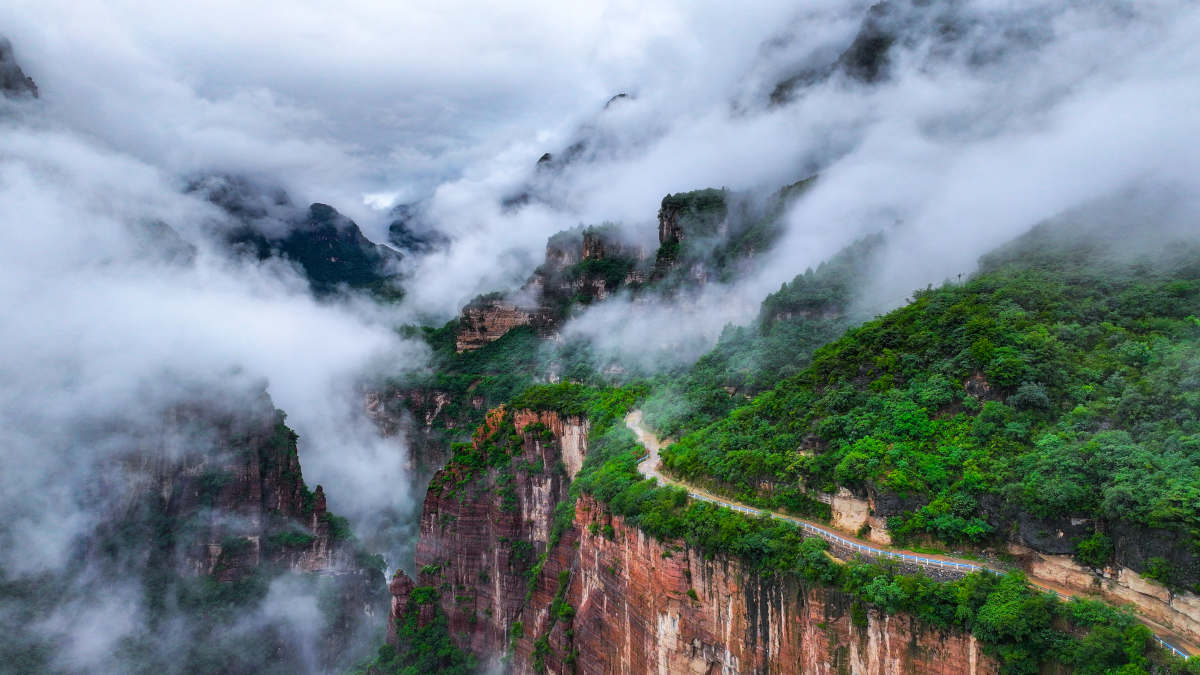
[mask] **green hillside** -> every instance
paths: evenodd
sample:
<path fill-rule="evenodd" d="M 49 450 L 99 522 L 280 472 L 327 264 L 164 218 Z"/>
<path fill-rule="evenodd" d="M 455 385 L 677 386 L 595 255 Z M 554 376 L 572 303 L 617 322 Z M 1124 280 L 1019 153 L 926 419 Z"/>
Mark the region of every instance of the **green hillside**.
<path fill-rule="evenodd" d="M 1096 238 L 1084 245 L 1046 225 L 983 260 L 980 272 L 966 283 L 918 292 L 911 304 L 853 330 L 815 353 L 811 365 L 717 422 L 687 436 L 663 453 L 667 470 L 731 494 L 773 501 L 805 489 L 827 491 L 843 486 L 894 507 L 888 528 L 900 541 L 931 537 L 949 544 L 990 543 L 1015 533 L 1039 549 L 1064 548 L 1097 568 L 1114 560 L 1171 586 L 1200 589 L 1200 283 L 1200 246 L 1179 244 L 1122 256 L 1120 247 Z M 1065 529 L 1070 537 L 1046 537 L 1045 532 Z"/>

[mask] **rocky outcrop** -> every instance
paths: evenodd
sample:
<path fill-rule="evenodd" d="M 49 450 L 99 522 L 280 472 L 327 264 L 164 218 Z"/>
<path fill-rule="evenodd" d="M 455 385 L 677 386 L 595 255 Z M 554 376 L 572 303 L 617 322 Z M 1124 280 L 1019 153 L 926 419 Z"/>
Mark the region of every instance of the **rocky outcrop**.
<path fill-rule="evenodd" d="M 765 204 L 747 194 L 735 195 L 723 189 L 706 189 L 664 196 L 658 214 L 658 248 L 652 252 L 650 242 L 613 224 L 573 228 L 554 235 L 548 240 L 544 262 L 517 292 L 477 297 L 462 310 L 458 339 L 458 351 L 473 350 L 499 338 L 514 327 L 530 325 L 549 335 L 567 317 L 573 307 L 603 301 L 622 289 L 643 300 L 648 293 L 665 294 L 692 292 L 712 281 L 728 282 L 754 270 L 753 258 L 771 248 L 782 233 L 782 211 L 813 184 L 813 176 L 778 190 Z M 819 307 L 811 309 L 815 318 L 840 318 L 841 311 Z M 544 156 L 541 165 L 548 166 L 557 160 Z"/>
<path fill-rule="evenodd" d="M 490 412 L 487 421 L 471 440 L 476 453 L 495 451 L 498 446 L 512 449 L 512 454 L 498 464 L 477 473 L 472 467 L 452 462 L 435 476 L 425 497 L 416 555 L 417 587 L 436 589 L 451 635 L 464 635 L 462 646 L 472 652 L 487 657 L 504 652 L 512 624 L 520 616 L 526 598 L 528 572 L 548 547 L 555 506 L 566 498 L 569 479 L 560 467 L 562 463 L 561 438 L 551 430 L 570 427 L 554 413 L 507 413 L 502 409 Z M 400 611 L 407 603 L 408 582 L 393 580 L 393 611 Z"/>
<path fill-rule="evenodd" d="M 26 97 L 37 98 L 39 94 L 34 80 L 25 74 L 17 62 L 11 42 L 6 38 L 0 36 L 0 95 L 17 98 Z"/>
<path fill-rule="evenodd" d="M 149 521 L 172 532 L 170 548 L 154 548 L 149 553 L 155 566 L 164 566 L 181 575 L 209 575 L 220 581 L 235 581 L 269 566 L 273 570 L 370 575 L 357 561 L 347 524 L 328 513 L 322 486 L 311 492 L 304 483 L 298 456 L 296 434 L 284 424 L 283 412 L 276 411 L 264 391 L 234 405 L 210 403 L 173 404 L 163 415 L 159 428 L 140 434 L 140 441 L 125 457 L 123 474 L 136 488 L 99 529 L 92 545 L 103 551 L 118 537 L 124 550 L 133 551 L 146 543 L 124 539 L 124 533 Z"/>
<path fill-rule="evenodd" d="M 467 467 L 450 465 L 437 476 L 426 498 L 417 555 L 420 572 L 415 583 L 402 575 L 392 581 L 392 620 L 399 618 L 418 588 L 422 597 L 436 591 L 438 609 L 448 617 L 449 633 L 459 646 L 496 666 L 505 654 L 513 672 L 593 673 L 995 673 L 997 665 L 970 636 L 923 627 L 907 617 L 852 610 L 853 598 L 836 590 L 804 585 L 795 580 L 762 577 L 728 556 L 709 557 L 679 541 L 662 541 L 648 536 L 585 495 L 578 497 L 568 526 L 554 533 L 555 510 L 566 497 L 567 479 L 546 468 L 583 448 L 576 445 L 587 424 L 551 412 L 497 411 L 475 437 L 473 446 L 480 451 L 506 439 L 520 446 L 505 465 L 471 476 Z M 508 509 L 501 491 L 510 488 Z"/>
<path fill-rule="evenodd" d="M 514 412 L 514 428 L 523 434 L 531 425 L 539 425 L 546 430 L 557 444 L 559 451 L 559 461 L 563 462 L 564 468 L 569 478 L 573 480 L 582 466 L 587 447 L 587 438 L 590 428 L 590 422 L 585 418 L 577 416 L 564 416 L 552 411 L 535 412 L 528 410 Z"/>
<path fill-rule="evenodd" d="M 983 374 L 978 371 L 964 381 L 963 386 L 966 393 L 982 400 L 997 400 L 1002 397 L 996 392 Z"/>
<path fill-rule="evenodd" d="M 660 247 L 675 245 L 687 238 L 710 237 L 717 234 L 725 224 L 725 218 L 727 213 L 726 196 L 724 191 L 712 189 L 667 195 L 662 201 L 658 215 L 658 236 Z"/>
<path fill-rule="evenodd" d="M 870 542 L 886 545 L 891 545 L 891 537 L 887 529 L 887 519 L 875 513 L 872 500 L 860 498 L 844 487 L 830 497 L 831 517 L 831 524 L 836 528 L 852 534 L 862 531 L 866 528 L 865 536 Z"/>
<path fill-rule="evenodd" d="M 492 294 L 478 297 L 466 306 L 460 314 L 456 345 L 458 352 L 476 349 L 498 339 L 517 326 L 531 326 L 540 333 L 550 335 L 564 318 L 572 304 L 602 301 L 620 287 L 637 285 L 648 279 L 648 269 L 643 269 L 649 254 L 643 247 L 630 243 L 613 225 L 573 229 L 559 233 L 548 239 L 544 261 L 519 291 L 510 295 Z"/>
<path fill-rule="evenodd" d="M 1034 578 L 1075 592 L 1097 595 L 1114 604 L 1134 606 L 1137 613 L 1169 628 L 1194 642 L 1200 642 L 1200 596 L 1186 591 L 1174 591 L 1160 584 L 1146 579 L 1130 568 L 1116 565 L 1098 571 L 1084 566 L 1067 555 L 1052 555 L 1039 552 L 1029 547 L 1014 543 L 1009 545 L 1009 552 L 1015 556 Z"/>
<path fill-rule="evenodd" d="M 544 329 L 549 325 L 549 319 L 540 307 L 523 307 L 513 303 L 502 297 L 485 296 L 472 302 L 462 310 L 456 336 L 456 351 L 461 352 L 477 349 L 502 337 L 513 329 L 522 326 L 533 326 Z"/>

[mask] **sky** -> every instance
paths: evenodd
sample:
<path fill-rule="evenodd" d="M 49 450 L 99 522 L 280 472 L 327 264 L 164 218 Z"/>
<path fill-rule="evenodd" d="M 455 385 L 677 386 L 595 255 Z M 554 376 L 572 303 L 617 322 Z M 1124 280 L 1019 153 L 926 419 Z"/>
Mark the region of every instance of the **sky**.
<path fill-rule="evenodd" d="M 748 320 L 766 294 L 861 236 L 885 231 L 889 248 L 869 279 L 866 311 L 885 311 L 917 288 L 971 271 L 980 255 L 1045 220 L 1117 199 L 1135 237 L 1139 219 L 1164 217 L 1199 232 L 1200 161 L 1200 5 L 1186 0 L 1068 2 L 959 0 L 884 15 L 882 22 L 902 36 L 883 81 L 869 84 L 838 75 L 817 81 L 781 106 L 768 101 L 776 82 L 799 72 L 830 67 L 861 27 L 869 3 L 847 0 L 739 4 L 674 0 L 579 3 L 544 2 L 192 2 L 12 0 L 0 6 L 0 28 L 41 90 L 39 101 L 0 102 L 0 440 L 8 465 L 0 512 L 21 514 L 0 560 L 7 569 L 33 570 L 62 561 L 72 533 L 87 530 L 87 511 L 71 497 L 106 451 L 69 431 L 82 415 L 127 415 L 177 383 L 260 378 L 299 434 L 306 479 L 325 486 L 331 509 L 369 530 L 374 513 L 409 504 L 404 440 L 379 438 L 362 414 L 361 379 L 423 365 L 428 352 L 391 330 L 407 320 L 445 321 L 477 293 L 518 287 L 540 261 L 548 235 L 573 226 L 612 221 L 652 239 L 663 195 L 707 186 L 763 194 L 815 173 L 821 177 L 787 214 L 785 239 L 746 278 L 682 303 L 604 304 L 564 328 L 615 352 L 635 353 L 667 325 L 700 353 L 727 323 Z M 356 220 L 370 238 L 383 242 L 392 204 L 416 203 L 422 221 L 452 236 L 449 249 L 408 261 L 413 277 L 405 304 L 382 308 L 365 301 L 316 301 L 293 267 L 231 259 L 211 239 L 217 209 L 183 189 L 191 178 L 215 173 L 247 176 L 286 189 L 297 203 L 327 202 Z M 179 265 L 147 252 L 144 227 L 165 222 L 198 251 L 191 265 Z M 551 176 L 535 172 L 536 160 L 586 138 L 584 157 Z M 521 209 L 504 208 L 502 201 L 525 191 L 535 198 Z M 938 21 L 955 27 L 962 39 L 943 41 Z M 114 635 L 99 634 L 88 650 L 103 650 Z"/>

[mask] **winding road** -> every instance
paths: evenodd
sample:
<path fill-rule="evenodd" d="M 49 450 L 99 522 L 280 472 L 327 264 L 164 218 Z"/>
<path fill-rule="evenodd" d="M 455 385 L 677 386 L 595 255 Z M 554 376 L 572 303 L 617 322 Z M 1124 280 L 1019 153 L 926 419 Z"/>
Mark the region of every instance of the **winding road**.
<path fill-rule="evenodd" d="M 648 453 L 639 460 L 638 472 L 661 485 L 670 485 L 685 489 L 691 498 L 712 503 L 752 515 L 765 515 L 794 523 L 807 533 L 820 537 L 835 544 L 853 549 L 871 557 L 896 559 L 926 567 L 934 567 L 966 572 L 983 571 L 1004 575 L 1005 570 L 954 557 L 919 553 L 890 547 L 883 547 L 837 531 L 820 523 L 773 511 L 763 510 L 725 498 L 662 474 L 659 470 L 661 460 L 658 452 L 670 441 L 662 441 L 645 426 L 642 411 L 634 410 L 626 416 L 625 423 Z M 1150 629 L 1159 643 L 1165 648 L 1186 659 L 1199 654 L 1200 650 L 1163 626 L 1139 616 L 1139 620 Z M 1030 585 L 1066 601 L 1078 594 L 1069 590 L 1051 586 L 1042 581 L 1029 578 Z"/>

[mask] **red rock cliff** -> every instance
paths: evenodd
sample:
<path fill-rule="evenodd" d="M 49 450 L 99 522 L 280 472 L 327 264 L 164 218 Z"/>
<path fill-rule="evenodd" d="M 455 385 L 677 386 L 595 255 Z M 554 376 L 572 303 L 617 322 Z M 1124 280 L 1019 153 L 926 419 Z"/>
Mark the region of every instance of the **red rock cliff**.
<path fill-rule="evenodd" d="M 586 495 L 579 498 L 569 525 L 551 547 L 549 541 L 556 505 L 566 497 L 567 478 L 549 467 L 561 460 L 563 436 L 580 421 L 562 420 L 555 413 L 520 412 L 510 417 L 496 411 L 476 436 L 475 446 L 519 432 L 520 450 L 512 460 L 511 486 L 517 504 L 504 507 L 505 469 L 494 469 L 468 480 L 463 467 L 449 466 L 435 480 L 426 499 L 417 554 L 418 586 L 438 588 L 440 609 L 448 616 L 451 637 L 486 663 L 498 664 L 502 654 L 511 653 L 507 668 L 515 672 L 590 673 L 995 673 L 998 667 L 969 635 L 934 630 L 905 617 L 868 612 L 865 621 L 852 620 L 851 597 L 830 588 L 802 586 L 798 581 L 762 578 L 725 555 L 709 559 L 681 542 L 656 540 L 631 526 Z M 406 577 L 393 580 L 393 621 L 405 605 L 414 585 Z M 547 554 L 539 571 L 536 566 L 541 553 Z"/>
<path fill-rule="evenodd" d="M 153 510 L 191 536 L 175 536 L 180 573 L 213 575 L 222 582 L 239 578 L 266 563 L 304 572 L 357 571 L 351 548 L 343 545 L 332 530 L 322 487 L 311 493 L 306 489 L 297 452 L 297 438 L 264 394 L 236 412 L 214 410 L 208 405 L 178 405 L 165 412 L 161 429 L 147 437 L 128 457 L 126 470 L 140 481 L 144 494 L 154 496 Z"/>

